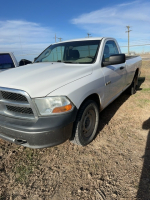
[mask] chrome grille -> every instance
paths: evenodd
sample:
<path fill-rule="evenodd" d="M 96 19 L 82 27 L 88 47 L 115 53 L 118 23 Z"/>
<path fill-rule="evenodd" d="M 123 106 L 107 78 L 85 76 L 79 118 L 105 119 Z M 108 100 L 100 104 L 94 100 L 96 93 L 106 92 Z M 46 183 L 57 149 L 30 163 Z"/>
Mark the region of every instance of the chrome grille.
<path fill-rule="evenodd" d="M 2 91 L 1 90 L 2 97 L 3 99 L 15 101 L 28 102 L 25 96 L 24 96 L 20 94 L 10 92 Z"/>
<path fill-rule="evenodd" d="M 24 114 L 32 114 L 33 116 L 33 112 L 31 108 L 21 107 L 12 106 L 8 106 L 6 105 L 8 111 L 16 112 Z"/>
<path fill-rule="evenodd" d="M 0 87 L 0 114 L 12 117 L 19 118 L 33 119 L 37 118 L 37 114 L 34 107 L 33 103 L 30 97 L 25 91 L 13 89 L 5 88 Z"/>

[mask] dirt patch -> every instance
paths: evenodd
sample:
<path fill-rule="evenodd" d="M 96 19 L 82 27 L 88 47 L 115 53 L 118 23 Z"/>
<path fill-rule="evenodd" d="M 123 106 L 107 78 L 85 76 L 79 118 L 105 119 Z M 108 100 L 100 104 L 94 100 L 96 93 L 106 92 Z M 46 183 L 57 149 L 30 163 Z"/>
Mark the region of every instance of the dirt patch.
<path fill-rule="evenodd" d="M 150 199 L 150 119 L 150 61 L 144 61 L 141 76 L 139 79 L 139 88 L 136 94 L 131 97 L 124 93 L 103 111 L 101 112 L 98 133 L 94 141 L 89 145 L 85 147 L 80 147 L 72 144 L 68 141 L 61 145 L 51 148 L 34 150 L 19 146 L 0 140 L 0 200 L 10 199 L 19 200 L 25 199 L 40 200 L 57 200 L 62 199 L 66 200 L 87 199 L 95 200 L 129 199 Z"/>

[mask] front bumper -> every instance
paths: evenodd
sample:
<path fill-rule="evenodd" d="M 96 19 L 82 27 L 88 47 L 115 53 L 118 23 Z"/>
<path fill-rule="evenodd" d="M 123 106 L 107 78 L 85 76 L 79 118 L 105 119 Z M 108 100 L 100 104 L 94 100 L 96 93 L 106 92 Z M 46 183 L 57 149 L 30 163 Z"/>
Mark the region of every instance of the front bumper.
<path fill-rule="evenodd" d="M 27 147 L 34 148 L 41 148 L 53 146 L 60 144 L 64 142 L 71 137 L 72 132 L 73 122 L 75 121 L 77 112 L 77 108 L 74 108 L 73 111 L 64 114 L 54 115 L 46 117 L 39 117 L 38 119 L 34 120 L 28 120 L 13 118 L 8 117 L 0 115 L 0 138 L 1 138 L 10 142 L 22 145 Z"/>

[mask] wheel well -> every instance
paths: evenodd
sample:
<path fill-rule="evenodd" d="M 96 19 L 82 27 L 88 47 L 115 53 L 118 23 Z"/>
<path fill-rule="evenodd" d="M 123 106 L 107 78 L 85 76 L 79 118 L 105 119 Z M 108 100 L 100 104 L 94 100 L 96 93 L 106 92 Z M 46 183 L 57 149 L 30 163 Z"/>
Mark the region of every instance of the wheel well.
<path fill-rule="evenodd" d="M 135 75 L 139 74 L 139 68 L 137 68 L 135 72 Z"/>
<path fill-rule="evenodd" d="M 82 104 L 87 100 L 92 100 L 96 102 L 98 106 L 100 112 L 101 109 L 100 98 L 98 94 L 94 93 L 94 94 L 89 95 L 82 103 L 80 106 L 80 108 Z"/>

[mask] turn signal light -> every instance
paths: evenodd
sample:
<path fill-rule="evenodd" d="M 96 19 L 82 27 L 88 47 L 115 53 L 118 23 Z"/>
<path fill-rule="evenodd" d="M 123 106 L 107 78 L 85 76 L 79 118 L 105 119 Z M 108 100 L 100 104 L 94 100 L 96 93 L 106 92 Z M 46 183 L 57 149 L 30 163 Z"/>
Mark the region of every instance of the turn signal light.
<path fill-rule="evenodd" d="M 51 112 L 54 113 L 59 113 L 66 112 L 72 109 L 72 105 L 70 103 L 69 105 L 61 106 L 63 107 L 59 107 L 53 108 L 55 109 Z"/>

